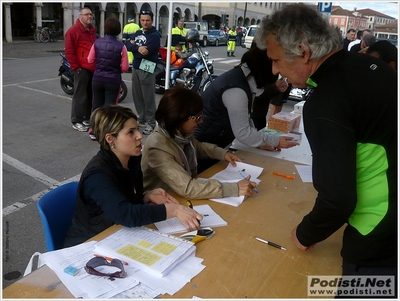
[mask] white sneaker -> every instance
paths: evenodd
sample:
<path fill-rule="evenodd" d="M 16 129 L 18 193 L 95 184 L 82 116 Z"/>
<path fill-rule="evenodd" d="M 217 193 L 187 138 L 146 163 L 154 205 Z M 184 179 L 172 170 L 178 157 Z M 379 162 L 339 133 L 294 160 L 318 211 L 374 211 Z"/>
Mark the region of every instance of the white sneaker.
<path fill-rule="evenodd" d="M 89 128 L 89 127 L 86 126 L 81 123 L 73 123 L 72 126 L 72 128 L 78 131 L 83 132 L 87 132 Z"/>
<path fill-rule="evenodd" d="M 138 122 L 140 128 L 148 127 L 148 124 L 146 123 L 143 124 L 143 123 Z"/>
<path fill-rule="evenodd" d="M 147 125 L 147 126 L 143 131 L 142 133 L 145 135 L 149 135 L 153 132 L 153 128 L 149 125 Z"/>

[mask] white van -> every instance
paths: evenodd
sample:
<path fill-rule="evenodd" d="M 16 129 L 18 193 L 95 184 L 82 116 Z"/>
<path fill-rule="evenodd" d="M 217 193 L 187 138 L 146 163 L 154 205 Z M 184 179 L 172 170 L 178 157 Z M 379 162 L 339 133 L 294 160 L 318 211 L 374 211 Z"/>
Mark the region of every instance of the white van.
<path fill-rule="evenodd" d="M 244 44 L 247 49 L 249 49 L 250 48 L 254 38 L 255 33 L 258 27 L 258 25 L 251 25 L 248 29 L 244 40 Z"/>

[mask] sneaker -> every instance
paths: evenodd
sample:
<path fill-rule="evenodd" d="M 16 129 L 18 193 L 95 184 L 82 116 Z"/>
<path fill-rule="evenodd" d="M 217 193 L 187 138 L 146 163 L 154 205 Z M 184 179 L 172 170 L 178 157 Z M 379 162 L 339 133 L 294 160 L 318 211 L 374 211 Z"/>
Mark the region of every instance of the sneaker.
<path fill-rule="evenodd" d="M 94 134 L 92 129 L 89 129 L 88 133 L 90 138 L 92 141 L 96 141 L 97 140 Z"/>
<path fill-rule="evenodd" d="M 85 120 L 81 123 L 85 126 L 90 126 L 90 120 Z"/>
<path fill-rule="evenodd" d="M 147 125 L 147 126 L 143 131 L 142 133 L 145 135 L 149 135 L 153 132 L 153 128 L 149 125 Z"/>
<path fill-rule="evenodd" d="M 144 128 L 143 127 L 147 128 L 148 126 L 148 124 L 146 123 L 142 123 L 138 122 L 140 128 Z"/>
<path fill-rule="evenodd" d="M 78 131 L 82 132 L 86 132 L 88 131 L 88 127 L 86 126 L 81 123 L 73 123 L 72 126 L 72 128 Z"/>

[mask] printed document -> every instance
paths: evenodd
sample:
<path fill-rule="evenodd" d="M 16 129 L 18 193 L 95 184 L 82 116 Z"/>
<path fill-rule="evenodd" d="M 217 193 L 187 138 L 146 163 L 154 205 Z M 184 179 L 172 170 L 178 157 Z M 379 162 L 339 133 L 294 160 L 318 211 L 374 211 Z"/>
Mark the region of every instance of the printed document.
<path fill-rule="evenodd" d="M 196 248 L 193 243 L 183 239 L 154 230 L 145 227 L 129 228 L 124 227 L 99 242 L 95 246 L 96 252 L 111 254 L 115 257 L 118 257 L 126 261 L 131 265 L 150 274 L 159 277 L 163 277 L 169 273 L 174 267 L 190 255 L 194 254 Z"/>
<path fill-rule="evenodd" d="M 257 186 L 261 181 L 257 178 L 263 170 L 263 168 L 241 162 L 236 162 L 236 168 L 230 164 L 222 171 L 217 173 L 209 179 L 216 179 L 222 182 L 237 182 L 244 179 L 241 174 L 250 175 L 250 180 L 256 182 Z M 212 200 L 221 203 L 227 204 L 233 206 L 238 206 L 245 200 L 245 196 L 240 196 L 236 197 L 230 197 L 211 199 Z"/>

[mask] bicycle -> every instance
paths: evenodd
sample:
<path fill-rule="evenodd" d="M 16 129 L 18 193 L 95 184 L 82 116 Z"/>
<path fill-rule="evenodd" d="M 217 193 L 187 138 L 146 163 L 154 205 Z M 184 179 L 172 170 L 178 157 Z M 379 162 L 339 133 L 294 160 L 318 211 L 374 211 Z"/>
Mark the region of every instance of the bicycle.
<path fill-rule="evenodd" d="M 58 33 L 53 29 L 51 29 L 47 27 L 46 27 L 42 29 L 40 37 L 40 41 L 45 43 L 50 41 L 52 42 L 56 42 L 58 37 Z"/>
<path fill-rule="evenodd" d="M 34 40 L 37 42 L 41 42 L 40 38 L 42 31 L 42 27 L 38 27 L 33 35 Z"/>

